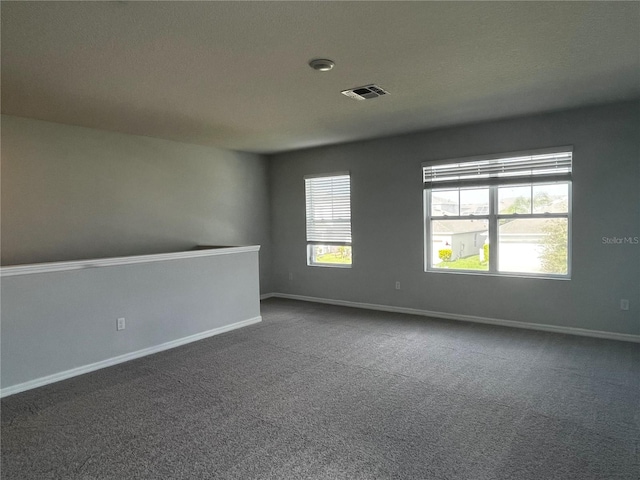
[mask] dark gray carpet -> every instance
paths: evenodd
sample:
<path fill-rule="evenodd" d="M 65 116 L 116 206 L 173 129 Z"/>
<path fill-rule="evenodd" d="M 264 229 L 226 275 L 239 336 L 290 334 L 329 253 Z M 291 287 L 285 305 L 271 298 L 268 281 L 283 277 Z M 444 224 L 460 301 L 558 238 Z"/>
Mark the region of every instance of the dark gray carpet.
<path fill-rule="evenodd" d="M 536 479 L 638 479 L 640 454 L 640 346 L 635 344 L 441 320 L 283 300 L 272 299 L 262 303 L 263 323 L 14 396 L 2 400 L 2 479 L 350 479 Z"/>

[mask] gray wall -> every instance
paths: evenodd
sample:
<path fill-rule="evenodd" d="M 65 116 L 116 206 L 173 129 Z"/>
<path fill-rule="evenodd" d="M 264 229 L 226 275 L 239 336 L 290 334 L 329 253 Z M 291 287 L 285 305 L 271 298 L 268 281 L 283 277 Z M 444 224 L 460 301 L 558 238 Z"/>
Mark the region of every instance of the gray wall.
<path fill-rule="evenodd" d="M 2 311 L 2 332 L 1 339 L 2 361 L 1 381 L 3 389 L 38 380 L 51 375 L 60 375 L 72 369 L 81 368 L 147 349 L 246 321 L 260 319 L 260 308 L 258 290 L 258 251 L 236 253 L 142 263 L 3 277 L 1 283 Z M 116 318 L 126 318 L 126 329 L 116 331 Z"/>
<path fill-rule="evenodd" d="M 2 265 L 8 265 L 167 252 L 189 249 L 198 244 L 231 245 L 260 245 L 261 292 L 271 292 L 268 178 L 268 160 L 261 156 L 138 136 L 127 135 L 2 115 L 2 230 Z"/>
<path fill-rule="evenodd" d="M 617 104 L 480 124 L 276 155 L 270 158 L 274 292 L 404 307 L 448 313 L 633 334 L 640 334 L 640 245 L 604 245 L 601 237 L 640 236 L 640 102 Z M 423 223 L 421 165 L 423 161 L 548 147 L 574 145 L 573 204 L 573 273 L 571 281 L 437 273 L 425 273 L 423 267 Z M 342 171 L 351 171 L 352 200 L 353 268 L 337 269 L 306 266 L 305 243 L 304 175 Z M 627 313 L 619 310 L 620 298 L 630 299 L 631 307 Z M 401 281 L 402 290 L 394 290 L 395 281 Z"/>

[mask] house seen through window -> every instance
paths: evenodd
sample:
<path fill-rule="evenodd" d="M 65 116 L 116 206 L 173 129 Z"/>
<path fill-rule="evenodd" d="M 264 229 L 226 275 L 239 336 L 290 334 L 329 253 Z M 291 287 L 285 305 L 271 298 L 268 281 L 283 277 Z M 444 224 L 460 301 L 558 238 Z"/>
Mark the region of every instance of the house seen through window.
<path fill-rule="evenodd" d="M 570 237 L 572 149 L 568 148 L 451 161 L 443 163 L 423 165 L 425 212 L 426 270 L 562 277 L 570 277 Z"/>
<path fill-rule="evenodd" d="M 350 267 L 352 263 L 350 189 L 350 173 L 339 173 L 337 174 L 305 177 L 306 223 L 307 257 L 307 264 L 314 266 Z"/>

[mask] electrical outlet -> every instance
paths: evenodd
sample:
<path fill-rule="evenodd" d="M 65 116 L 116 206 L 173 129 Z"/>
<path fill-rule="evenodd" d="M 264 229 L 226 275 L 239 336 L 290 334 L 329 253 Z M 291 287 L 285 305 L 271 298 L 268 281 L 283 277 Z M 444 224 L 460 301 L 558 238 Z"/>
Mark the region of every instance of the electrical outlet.
<path fill-rule="evenodd" d="M 400 290 L 401 288 L 400 283 L 401 282 L 397 281 L 395 283 L 395 288 L 396 290 Z"/>
<path fill-rule="evenodd" d="M 118 331 L 126 329 L 125 328 L 125 318 L 123 317 L 117 319 L 117 329 Z"/>
<path fill-rule="evenodd" d="M 627 299 L 621 299 L 620 302 L 620 310 L 627 311 L 629 310 L 629 300 Z"/>
<path fill-rule="evenodd" d="M 289 279 L 290 281 L 293 280 L 293 273 L 291 272 L 289 272 Z"/>

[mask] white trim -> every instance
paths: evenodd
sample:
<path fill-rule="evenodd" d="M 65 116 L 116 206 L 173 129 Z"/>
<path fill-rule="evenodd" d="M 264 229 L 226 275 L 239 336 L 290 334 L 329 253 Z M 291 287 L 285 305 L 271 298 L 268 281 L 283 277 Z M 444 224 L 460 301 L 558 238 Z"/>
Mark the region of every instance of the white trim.
<path fill-rule="evenodd" d="M 355 302 L 281 293 L 270 293 L 269 297 L 283 298 L 297 300 L 342 306 L 424 316 L 453 320 L 486 324 L 566 334 L 640 343 L 640 335 L 610 332 L 571 327 L 524 322 L 450 313 L 423 310 L 411 308 Z"/>
<path fill-rule="evenodd" d="M 265 300 L 273 297 L 276 295 L 273 293 L 266 293 L 268 294 L 264 294 L 260 295 L 260 300 Z"/>
<path fill-rule="evenodd" d="M 0 390 L 0 398 L 15 394 L 97 370 L 177 347 L 189 343 L 210 337 L 253 324 L 261 322 L 263 318 L 260 316 L 252 318 L 209 330 L 140 350 L 61 372 L 42 377 L 19 384 L 7 387 Z"/>
<path fill-rule="evenodd" d="M 226 247 L 158 254 L 119 257 L 48 263 L 30 264 L 0 267 L 0 277 L 4 277 L 40 273 L 75 270 L 89 268 L 156 262 L 160 261 L 230 254 L 259 251 L 260 247 L 260 245 L 233 247 Z"/>

